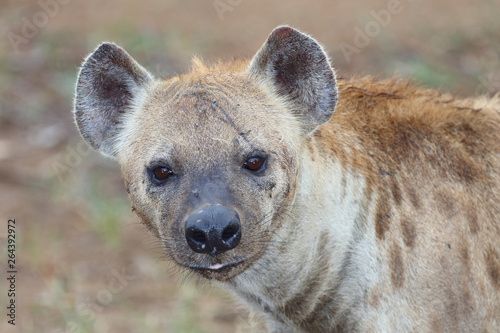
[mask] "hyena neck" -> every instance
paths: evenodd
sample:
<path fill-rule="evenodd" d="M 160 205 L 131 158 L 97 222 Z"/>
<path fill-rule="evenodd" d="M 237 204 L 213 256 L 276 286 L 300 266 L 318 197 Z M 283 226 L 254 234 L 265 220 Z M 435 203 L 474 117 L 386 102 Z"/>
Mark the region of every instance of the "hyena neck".
<path fill-rule="evenodd" d="M 353 291 L 353 286 L 345 286 L 346 275 L 351 271 L 350 257 L 352 250 L 361 236 L 361 230 L 366 227 L 369 202 L 366 195 L 365 180 L 359 175 L 346 169 L 336 157 L 321 155 L 314 150 L 304 149 L 310 154 L 304 154 L 300 162 L 300 172 L 293 209 L 282 216 L 286 221 L 287 228 L 279 228 L 268 250 L 254 265 L 235 280 L 235 291 L 249 303 L 278 323 L 291 327 L 299 327 L 321 331 L 341 323 L 344 319 L 344 309 L 348 308 L 347 300 L 342 296 L 347 289 Z M 349 283 L 355 283 L 357 291 L 363 289 L 362 282 L 351 276 Z"/>

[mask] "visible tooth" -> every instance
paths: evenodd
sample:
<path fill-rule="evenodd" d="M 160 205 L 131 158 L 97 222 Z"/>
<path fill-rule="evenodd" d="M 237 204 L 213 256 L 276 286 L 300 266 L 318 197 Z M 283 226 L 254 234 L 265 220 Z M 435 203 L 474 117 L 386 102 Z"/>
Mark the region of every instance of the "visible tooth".
<path fill-rule="evenodd" d="M 225 265 L 218 263 L 213 265 L 212 265 L 207 268 L 214 270 L 217 270 L 223 267 Z"/>

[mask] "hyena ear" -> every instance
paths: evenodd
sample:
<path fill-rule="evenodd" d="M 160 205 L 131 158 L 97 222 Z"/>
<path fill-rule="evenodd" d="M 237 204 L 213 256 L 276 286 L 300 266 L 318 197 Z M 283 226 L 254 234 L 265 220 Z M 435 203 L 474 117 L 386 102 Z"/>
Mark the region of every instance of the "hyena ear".
<path fill-rule="evenodd" d="M 307 132 L 314 130 L 317 126 L 329 120 L 334 111 L 337 100 L 337 91 L 334 71 L 330 65 L 328 57 L 320 45 L 311 37 L 288 26 L 279 26 L 271 33 L 267 40 L 253 58 L 248 69 L 250 73 L 256 75 L 260 78 L 269 79 L 277 94 L 286 98 L 291 104 L 293 112 L 301 116 L 303 127 Z"/>
<path fill-rule="evenodd" d="M 110 157 L 116 157 L 117 153 L 114 148 L 114 140 L 120 129 L 121 118 L 134 107 L 137 98 L 154 79 L 151 75 L 120 47 L 111 43 L 103 43 L 91 54 L 85 60 L 80 70 L 77 82 L 74 109 L 75 119 L 82 136 L 93 148 Z"/>

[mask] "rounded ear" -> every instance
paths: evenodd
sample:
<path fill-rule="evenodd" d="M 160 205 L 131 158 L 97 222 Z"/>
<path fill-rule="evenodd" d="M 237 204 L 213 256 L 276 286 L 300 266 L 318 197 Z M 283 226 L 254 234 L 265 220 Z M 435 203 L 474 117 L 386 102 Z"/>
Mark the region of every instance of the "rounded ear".
<path fill-rule="evenodd" d="M 247 70 L 252 74 L 270 81 L 277 94 L 285 97 L 293 108 L 292 112 L 300 116 L 304 130 L 308 132 L 313 130 L 319 125 L 329 120 L 334 111 L 337 100 L 337 91 L 335 74 L 323 49 L 313 38 L 288 26 L 279 26 L 271 33 L 267 40 L 253 58 Z"/>
<path fill-rule="evenodd" d="M 80 70 L 77 82 L 74 109 L 75 120 L 82 136 L 92 147 L 107 156 L 115 157 L 117 153 L 114 148 L 114 140 L 120 129 L 121 118 L 133 109 L 137 97 L 141 95 L 148 84 L 154 80 L 153 76 L 149 73 L 121 48 L 111 43 L 103 43 L 91 54 L 86 58 Z"/>

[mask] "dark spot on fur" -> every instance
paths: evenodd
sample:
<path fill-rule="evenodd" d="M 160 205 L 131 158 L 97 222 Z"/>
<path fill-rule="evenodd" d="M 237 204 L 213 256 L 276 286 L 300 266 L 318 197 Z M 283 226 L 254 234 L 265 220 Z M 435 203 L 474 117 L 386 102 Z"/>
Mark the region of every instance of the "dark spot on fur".
<path fill-rule="evenodd" d="M 371 290 L 368 297 L 368 302 L 373 308 L 377 308 L 379 306 L 380 302 L 381 293 L 379 288 L 376 287 Z"/>
<path fill-rule="evenodd" d="M 471 293 L 468 287 L 467 286 L 463 292 L 462 299 L 461 298 L 462 307 L 466 310 L 464 314 L 465 317 L 468 314 L 466 313 L 470 313 L 474 312 L 474 307 L 473 305 Z"/>
<path fill-rule="evenodd" d="M 315 303 L 314 310 L 309 313 L 301 322 L 301 326 L 308 332 L 324 332 L 328 329 L 321 324 L 327 322 L 328 322 L 328 318 L 333 314 L 338 313 L 338 305 L 334 301 L 337 297 L 337 289 L 333 288 L 322 292 L 322 296 L 319 297 Z M 345 324 L 341 318 L 337 323 L 336 330 L 332 330 L 332 332 L 348 332 L 344 328 Z"/>
<path fill-rule="evenodd" d="M 283 197 L 285 198 L 289 196 L 291 188 L 289 183 L 288 182 L 285 190 L 283 193 Z"/>
<path fill-rule="evenodd" d="M 321 296 L 320 294 L 323 284 L 322 284 L 329 266 L 326 248 L 329 241 L 329 237 L 326 233 L 322 233 L 318 241 L 317 253 L 318 261 L 316 266 L 317 268 L 315 272 L 313 272 L 303 284 L 306 287 L 300 292 L 287 301 L 281 309 L 286 316 L 298 324 L 304 323 L 304 317 L 317 314 L 314 312 L 322 312 L 318 307 L 318 300 Z"/>
<path fill-rule="evenodd" d="M 391 279 L 392 284 L 394 288 L 402 288 L 405 278 L 405 273 L 403 259 L 402 255 L 402 251 L 399 245 L 395 244 L 392 248 L 389 253 L 389 263 Z"/>
<path fill-rule="evenodd" d="M 272 182 L 268 182 L 266 185 L 266 191 L 271 191 L 275 188 L 276 184 L 277 183 L 270 181 Z"/>
<path fill-rule="evenodd" d="M 444 308 L 445 306 L 444 313 L 444 321 L 446 322 L 446 326 L 453 332 L 457 332 L 459 331 L 458 327 L 458 323 L 460 318 L 460 309 L 463 304 L 459 303 L 459 295 L 456 294 L 455 290 L 450 287 L 445 287 L 444 292 L 445 299 L 443 300 Z"/>
<path fill-rule="evenodd" d="M 318 138 L 322 138 L 322 134 L 320 129 L 316 129 L 318 130 L 314 131 L 313 136 L 317 137 Z"/>
<path fill-rule="evenodd" d="M 407 191 L 408 198 L 410 202 L 415 209 L 419 209 L 421 205 L 420 200 L 417 193 L 414 188 L 408 188 Z"/>
<path fill-rule="evenodd" d="M 396 204 L 399 205 L 401 204 L 402 198 L 401 192 L 398 184 L 396 179 L 393 176 L 392 178 L 391 185 L 391 189 L 392 195 Z"/>
<path fill-rule="evenodd" d="M 265 186 L 265 191 L 268 192 L 269 197 L 272 198 L 273 193 L 272 192 L 273 189 L 275 188 L 276 184 L 275 182 L 272 181 L 268 182 Z"/>
<path fill-rule="evenodd" d="M 443 215 L 449 218 L 453 217 L 456 213 L 455 208 L 455 200 L 452 195 L 451 193 L 443 191 L 437 191 L 434 196 L 438 209 L 443 213 Z"/>
<path fill-rule="evenodd" d="M 313 145 L 311 137 L 309 137 L 307 138 L 307 142 L 306 144 L 308 148 L 311 158 L 311 159 L 314 163 L 315 160 L 314 154 L 315 155 L 314 145 Z"/>
<path fill-rule="evenodd" d="M 341 188 L 342 192 L 341 196 L 344 197 L 346 196 L 347 186 L 347 175 L 344 171 L 342 174 L 341 184 Z"/>
<path fill-rule="evenodd" d="M 389 229 L 390 223 L 390 210 L 389 203 L 383 197 L 378 199 L 375 220 L 375 226 L 377 238 L 381 240 L 385 239 L 385 232 Z"/>
<path fill-rule="evenodd" d="M 442 327 L 442 322 L 441 324 L 442 319 L 440 317 L 436 316 L 431 321 L 431 330 L 429 331 L 437 333 L 444 332 L 444 331 Z"/>
<path fill-rule="evenodd" d="M 468 160 L 464 159 L 465 158 L 459 159 L 457 158 L 454 162 L 454 168 L 456 173 L 460 180 L 465 181 L 463 182 L 469 183 L 473 182 L 475 180 L 476 170 L 477 169 L 474 164 L 470 163 L 469 162 Z"/>
<path fill-rule="evenodd" d="M 476 234 L 479 230 L 479 226 L 477 212 L 475 205 L 472 204 L 474 203 L 469 203 L 465 209 L 465 212 L 467 220 L 469 225 L 469 229 L 472 234 Z"/>
<path fill-rule="evenodd" d="M 460 258 L 462 262 L 468 271 L 470 272 L 470 259 L 469 252 L 466 241 L 464 240 L 462 240 L 462 242 L 460 250 Z"/>
<path fill-rule="evenodd" d="M 405 245 L 410 248 L 413 248 L 415 241 L 416 236 L 416 232 L 415 223 L 407 218 L 404 218 L 401 222 L 401 223 L 403 238 Z"/>
<path fill-rule="evenodd" d="M 496 250 L 491 247 L 486 251 L 485 256 L 485 260 L 488 274 L 491 281 L 495 289 L 498 290 L 500 289 L 500 256 Z"/>
<path fill-rule="evenodd" d="M 272 310 L 269 304 L 256 295 L 248 293 L 245 293 L 241 296 L 244 298 L 250 303 L 263 310 L 263 312 L 273 317 L 279 317 L 279 314 Z"/>

